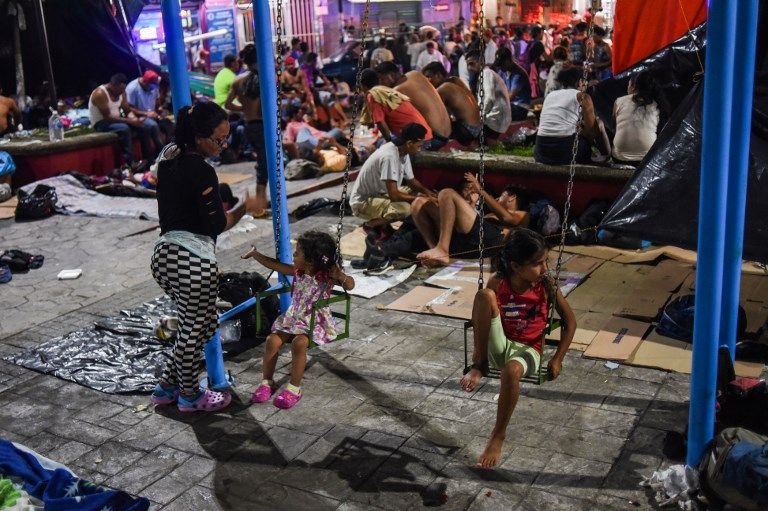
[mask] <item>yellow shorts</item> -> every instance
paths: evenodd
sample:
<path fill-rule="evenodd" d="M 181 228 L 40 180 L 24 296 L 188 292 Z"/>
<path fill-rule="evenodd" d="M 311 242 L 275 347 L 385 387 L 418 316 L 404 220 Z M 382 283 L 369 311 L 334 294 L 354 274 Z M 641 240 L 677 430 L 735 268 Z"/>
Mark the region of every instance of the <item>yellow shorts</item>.
<path fill-rule="evenodd" d="M 488 355 L 490 366 L 497 369 L 502 369 L 512 360 L 516 361 L 523 366 L 523 376 L 532 376 L 537 374 L 541 360 L 541 354 L 531 346 L 507 339 L 504 333 L 500 316 L 496 316 L 491 320 L 488 345 Z"/>
<path fill-rule="evenodd" d="M 411 205 L 407 202 L 394 202 L 386 197 L 372 197 L 361 203 L 356 203 L 351 206 L 353 215 L 366 221 L 379 218 L 382 218 L 391 222 L 396 221 L 403 220 L 409 216 L 411 211 Z"/>

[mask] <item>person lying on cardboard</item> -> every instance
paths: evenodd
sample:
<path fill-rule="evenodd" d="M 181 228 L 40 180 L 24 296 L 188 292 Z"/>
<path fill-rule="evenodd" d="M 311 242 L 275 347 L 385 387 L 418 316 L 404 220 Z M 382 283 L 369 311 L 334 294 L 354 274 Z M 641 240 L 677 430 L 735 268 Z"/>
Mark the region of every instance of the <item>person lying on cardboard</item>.
<path fill-rule="evenodd" d="M 411 212 L 414 222 L 430 248 L 417 255 L 418 260 L 426 266 L 448 266 L 450 257 L 461 258 L 473 258 L 477 256 L 482 226 L 482 236 L 485 248 L 491 252 L 498 251 L 513 228 L 518 227 L 527 227 L 530 220 L 528 194 L 524 189 L 509 185 L 497 199 L 481 188 L 477 179 L 472 173 L 465 173 L 466 186 L 461 193 L 451 189 L 444 189 L 439 192 L 437 203 L 421 198 L 416 198 L 411 205 Z M 481 217 L 475 205 L 481 194 L 489 212 Z"/>

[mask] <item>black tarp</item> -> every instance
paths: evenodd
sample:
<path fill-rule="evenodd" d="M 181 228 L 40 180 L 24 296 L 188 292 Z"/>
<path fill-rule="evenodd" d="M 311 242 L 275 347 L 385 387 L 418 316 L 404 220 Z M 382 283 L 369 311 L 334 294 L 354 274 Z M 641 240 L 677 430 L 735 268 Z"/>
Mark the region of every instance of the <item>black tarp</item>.
<path fill-rule="evenodd" d="M 668 244 L 696 250 L 698 225 L 703 82 L 695 84 L 687 96 L 680 102 L 670 101 L 676 109 L 655 143 L 603 220 L 602 227 L 615 233 L 637 237 L 661 244 Z M 755 87 L 750 148 L 743 258 L 768 263 L 768 169 L 768 69 L 766 53 L 766 40 L 768 36 L 768 2 L 761 3 L 758 32 Z M 636 71 L 634 67 L 616 78 L 626 78 Z M 672 51 L 669 58 L 679 60 Z"/>

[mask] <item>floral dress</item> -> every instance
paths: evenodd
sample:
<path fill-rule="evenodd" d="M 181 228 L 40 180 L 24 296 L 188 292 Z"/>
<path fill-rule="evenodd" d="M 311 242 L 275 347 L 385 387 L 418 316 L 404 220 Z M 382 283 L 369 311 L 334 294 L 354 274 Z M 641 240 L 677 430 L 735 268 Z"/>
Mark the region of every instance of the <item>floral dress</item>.
<path fill-rule="evenodd" d="M 328 298 L 332 296 L 333 284 L 329 278 L 323 274 L 313 276 L 297 270 L 294 274 L 294 279 L 291 297 L 292 303 L 286 312 L 278 317 L 273 325 L 273 331 L 279 331 L 294 334 L 308 334 L 313 304 L 319 300 Z M 330 308 L 326 306 L 316 311 L 314 330 L 312 334 L 312 341 L 317 344 L 326 344 L 333 340 L 338 334 L 335 322 L 332 316 Z"/>

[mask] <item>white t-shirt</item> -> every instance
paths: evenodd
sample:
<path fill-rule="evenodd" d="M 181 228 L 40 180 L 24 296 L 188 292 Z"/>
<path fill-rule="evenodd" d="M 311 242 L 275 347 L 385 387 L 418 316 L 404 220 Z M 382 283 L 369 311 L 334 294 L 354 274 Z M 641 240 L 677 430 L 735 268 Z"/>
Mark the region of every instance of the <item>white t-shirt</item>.
<path fill-rule="evenodd" d="M 502 78 L 494 71 L 488 67 L 483 68 L 484 109 L 485 115 L 485 125 L 492 130 L 498 133 L 505 133 L 511 124 L 512 118 L 510 100 L 508 90 Z M 479 93 L 477 99 L 480 104 Z"/>
<path fill-rule="evenodd" d="M 577 124 L 579 121 L 579 110 L 578 97 L 579 91 L 575 89 L 563 89 L 550 92 L 546 97 L 542 107 L 538 130 L 538 135 L 556 137 L 564 137 L 573 135 L 576 131 Z"/>
<path fill-rule="evenodd" d="M 367 199 L 377 197 L 386 197 L 388 194 L 385 181 L 394 181 L 399 188 L 404 180 L 409 181 L 415 178 L 409 156 L 400 157 L 397 147 L 392 142 L 388 142 L 375 151 L 365 162 L 357 178 L 353 184 L 349 201 L 351 205 L 364 203 Z"/>
<path fill-rule="evenodd" d="M 613 156 L 619 160 L 630 161 L 637 161 L 642 160 L 657 138 L 657 129 L 659 121 L 659 111 L 655 102 L 644 107 L 636 105 L 632 99 L 632 95 L 627 95 L 616 99 L 614 108 L 616 124 L 616 133 L 614 139 Z"/>

